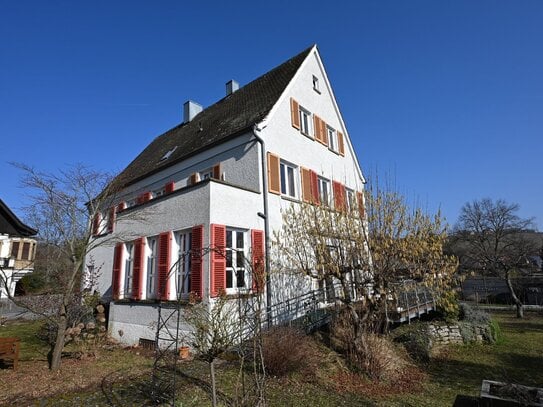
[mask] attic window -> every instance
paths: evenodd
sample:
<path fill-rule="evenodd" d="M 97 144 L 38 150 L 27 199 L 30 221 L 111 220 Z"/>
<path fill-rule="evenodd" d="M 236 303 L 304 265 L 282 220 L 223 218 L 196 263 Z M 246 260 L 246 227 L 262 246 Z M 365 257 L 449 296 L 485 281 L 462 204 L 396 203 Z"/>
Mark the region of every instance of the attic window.
<path fill-rule="evenodd" d="M 169 159 L 170 156 L 174 153 L 177 148 L 177 146 L 174 147 L 174 148 L 165 153 L 163 157 L 162 157 L 160 161 L 163 161 Z"/>
<path fill-rule="evenodd" d="M 313 85 L 313 89 L 318 93 L 320 94 L 319 83 L 319 79 L 315 76 L 313 74 L 312 81 Z"/>

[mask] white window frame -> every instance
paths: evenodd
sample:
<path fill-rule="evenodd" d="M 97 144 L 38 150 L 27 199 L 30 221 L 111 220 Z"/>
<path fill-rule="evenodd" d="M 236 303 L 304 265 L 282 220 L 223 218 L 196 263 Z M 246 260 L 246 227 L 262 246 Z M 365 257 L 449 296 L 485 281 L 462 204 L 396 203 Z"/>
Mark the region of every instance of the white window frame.
<path fill-rule="evenodd" d="M 146 280 L 146 299 L 154 299 L 158 297 L 157 289 L 158 285 L 158 236 L 147 237 L 147 246 L 146 250 L 147 254 L 146 259 L 146 273 L 147 271 Z"/>
<path fill-rule="evenodd" d="M 213 178 L 213 167 L 211 167 L 209 168 L 199 172 L 200 176 L 200 180 L 202 181 L 204 180 Z"/>
<path fill-rule="evenodd" d="M 299 105 L 300 132 L 303 134 L 311 138 L 312 130 L 312 114 L 306 109 Z"/>
<path fill-rule="evenodd" d="M 352 204 L 356 205 L 355 198 L 356 200 L 355 192 L 354 190 L 349 188 L 345 188 L 346 193 L 345 196 L 346 202 L 346 206 L 349 211 L 354 209 Z"/>
<path fill-rule="evenodd" d="M 159 197 L 165 195 L 165 188 L 161 188 L 161 189 L 156 190 L 152 192 L 152 199 L 154 199 Z"/>
<path fill-rule="evenodd" d="M 319 176 L 318 179 L 318 184 L 319 200 L 321 204 L 329 205 L 331 201 L 332 197 L 331 195 L 330 180 L 327 179 Z"/>
<path fill-rule="evenodd" d="M 297 166 L 284 160 L 280 160 L 280 186 L 281 194 L 288 197 L 292 198 L 297 199 L 298 195 L 298 179 L 297 181 L 298 168 Z M 289 175 L 290 172 L 291 178 Z"/>
<path fill-rule="evenodd" d="M 316 92 L 320 94 L 319 82 L 319 78 L 317 76 L 313 75 L 312 78 L 313 88 Z"/>
<path fill-rule="evenodd" d="M 128 242 L 124 244 L 125 255 L 124 258 L 124 298 L 129 297 L 132 293 L 133 289 L 134 267 L 133 269 L 134 264 L 135 244 L 132 242 Z"/>
<path fill-rule="evenodd" d="M 174 232 L 174 236 L 176 245 L 175 260 L 176 267 L 175 278 L 175 288 L 176 298 L 187 298 L 190 292 L 191 255 L 192 229 L 188 229 Z"/>
<path fill-rule="evenodd" d="M 226 230 L 226 278 L 225 285 L 227 294 L 232 294 L 249 292 L 251 286 L 251 282 L 246 261 L 248 252 L 248 237 L 249 235 L 247 230 L 227 227 Z M 243 242 L 242 247 L 239 248 L 238 233 L 241 233 L 243 237 Z M 238 276 L 243 276 L 243 285 L 238 287 Z M 229 288 L 229 279 L 231 283 Z"/>
<path fill-rule="evenodd" d="M 338 146 L 337 131 L 333 128 L 329 126 L 326 126 L 328 138 L 329 148 L 332 152 L 338 153 Z"/>

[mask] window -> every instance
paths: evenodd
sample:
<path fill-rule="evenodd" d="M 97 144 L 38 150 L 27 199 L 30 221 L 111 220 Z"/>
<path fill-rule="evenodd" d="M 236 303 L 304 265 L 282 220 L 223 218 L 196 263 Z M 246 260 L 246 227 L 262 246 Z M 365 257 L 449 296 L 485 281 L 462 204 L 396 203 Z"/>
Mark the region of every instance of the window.
<path fill-rule="evenodd" d="M 153 191 L 152 193 L 152 197 L 153 199 L 165 195 L 165 188 L 161 188 L 161 189 Z"/>
<path fill-rule="evenodd" d="M 124 293 L 125 297 L 129 297 L 132 293 L 133 283 L 133 271 L 134 249 L 134 243 L 126 243 L 125 247 L 126 251 L 125 270 L 125 288 Z"/>
<path fill-rule="evenodd" d="M 322 204 L 328 205 L 330 201 L 330 184 L 329 180 L 319 177 L 318 180 L 318 185 L 319 199 Z"/>
<path fill-rule="evenodd" d="M 295 166 L 286 162 L 282 161 L 280 163 L 280 176 L 281 190 L 281 194 L 289 196 L 293 198 L 297 198 L 296 183 L 296 177 L 297 171 Z"/>
<path fill-rule="evenodd" d="M 313 74 L 312 81 L 313 85 L 313 89 L 318 93 L 320 94 L 319 83 L 319 79 L 315 76 Z"/>
<path fill-rule="evenodd" d="M 156 290 L 157 286 L 157 247 L 158 239 L 155 235 L 155 237 L 149 237 L 147 240 L 148 251 L 147 262 L 147 299 L 157 298 Z"/>
<path fill-rule="evenodd" d="M 327 125 L 327 129 L 328 141 L 330 150 L 335 151 L 333 152 L 338 152 L 338 147 L 337 134 L 336 130 L 328 126 Z"/>
<path fill-rule="evenodd" d="M 300 122 L 300 131 L 305 135 L 310 136 L 311 132 L 311 123 L 310 116 L 311 118 L 311 113 L 300 106 L 299 108 Z"/>
<path fill-rule="evenodd" d="M 245 237 L 246 233 L 244 231 L 233 229 L 226 229 L 226 289 L 227 293 L 237 292 L 241 289 L 245 289 L 250 287 L 245 262 Z"/>
<path fill-rule="evenodd" d="M 356 208 L 355 194 L 353 190 L 346 188 L 346 206 L 348 210 L 349 211 L 350 211 Z"/>
<path fill-rule="evenodd" d="M 177 257 L 175 266 L 176 274 L 176 292 L 177 296 L 190 293 L 190 280 L 191 258 L 191 247 L 192 233 L 188 231 L 175 232 L 175 241 L 177 245 Z"/>
<path fill-rule="evenodd" d="M 11 256 L 17 259 L 18 257 L 20 242 L 16 241 L 13 241 L 12 244 Z"/>
<path fill-rule="evenodd" d="M 200 180 L 204 180 L 208 179 L 213 178 L 213 168 L 210 168 L 200 172 Z"/>

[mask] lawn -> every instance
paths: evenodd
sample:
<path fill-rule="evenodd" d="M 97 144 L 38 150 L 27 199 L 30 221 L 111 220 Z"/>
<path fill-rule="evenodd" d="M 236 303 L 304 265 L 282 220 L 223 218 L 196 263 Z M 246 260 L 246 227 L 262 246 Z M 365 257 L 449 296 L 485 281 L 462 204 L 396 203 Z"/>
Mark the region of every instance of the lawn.
<path fill-rule="evenodd" d="M 377 385 L 349 374 L 338 355 L 315 342 L 317 361 L 310 369 L 282 378 L 268 378 L 266 392 L 270 406 L 425 406 L 451 406 L 457 394 L 478 395 L 482 379 L 501 380 L 535 386 L 543 386 L 543 316 L 529 312 L 524 320 L 518 320 L 510 313 L 500 313 L 493 316 L 500 322 L 503 338 L 497 345 L 484 345 L 451 346 L 427 365 L 418 366 L 420 380 L 410 387 L 402 388 L 386 385 Z M 38 322 L 24 322 L 0 327 L 0 336 L 20 336 L 23 342 L 22 362 L 18 371 L 0 370 L 0 404 L 30 404 L 38 398 L 45 398 L 44 405 L 119 405 L 146 404 L 141 397 L 142 384 L 149 378 L 153 359 L 149 354 L 133 349 L 100 350 L 96 358 L 85 360 L 66 359 L 60 373 L 48 372 L 45 360 L 47 349 L 34 335 L 38 327 Z M 178 363 L 179 374 L 177 378 L 179 406 L 194 406 L 209 405 L 207 366 L 203 362 L 192 361 Z M 231 399 L 234 395 L 234 385 L 239 369 L 236 361 L 221 361 L 217 367 L 219 389 Z"/>

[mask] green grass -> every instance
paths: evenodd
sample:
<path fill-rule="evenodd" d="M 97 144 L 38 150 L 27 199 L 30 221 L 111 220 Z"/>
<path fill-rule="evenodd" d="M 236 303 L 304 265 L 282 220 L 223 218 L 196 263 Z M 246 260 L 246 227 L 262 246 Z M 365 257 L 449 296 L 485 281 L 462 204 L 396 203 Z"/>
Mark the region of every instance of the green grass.
<path fill-rule="evenodd" d="M 40 360 L 47 360 L 47 354 L 49 350 L 47 343 L 37 337 L 37 333 L 43 322 L 38 320 L 31 321 L 21 320 L 11 321 L 5 325 L 0 327 L 0 337 L 18 337 L 21 338 L 20 361 Z"/>
<path fill-rule="evenodd" d="M 322 360 L 311 374 L 298 373 L 282 379 L 268 378 L 266 390 L 269 406 L 338 406 L 342 405 L 373 406 L 451 406 L 458 394 L 478 396 L 483 379 L 513 382 L 530 386 L 543 386 L 543 316 L 528 312 L 525 319 L 517 320 L 512 313 L 497 313 L 493 316 L 500 326 L 502 338 L 496 345 L 477 344 L 452 347 L 426 365 L 420 365 L 426 374 L 426 378 L 417 389 L 401 394 L 392 394 L 383 391 L 367 392 L 367 386 L 364 394 L 337 390 L 333 379 L 336 373 L 345 369 L 338 356 L 328 351 L 321 352 Z M 98 376 L 106 365 L 119 373 L 108 378 L 107 395 L 105 388 L 57 395 L 50 399 L 51 405 L 79 405 L 83 404 L 106 405 L 112 397 L 122 400 L 130 400 L 141 405 L 145 404 L 141 397 L 141 384 L 149 377 L 148 370 L 152 361 L 129 351 L 106 352 L 94 364 L 93 368 Z M 177 377 L 179 388 L 177 405 L 185 407 L 211 405 L 207 389 L 209 378 L 208 367 L 204 362 L 193 361 L 177 364 L 182 374 Z M 0 329 L 0 336 L 20 336 L 23 343 L 23 359 L 42 358 L 48 348 L 34 336 L 38 326 L 38 322 L 11 323 Z M 236 362 L 220 362 L 217 367 L 218 389 L 233 399 L 235 392 L 234 386 L 239 372 Z M 129 380 L 121 371 L 135 365 L 146 367 L 140 375 Z"/>
<path fill-rule="evenodd" d="M 543 386 L 543 317 L 530 313 L 526 313 L 526 318 L 520 321 L 511 313 L 497 313 L 492 316 L 500 325 L 502 337 L 496 345 L 489 345 L 477 344 L 451 347 L 448 353 L 430 363 L 427 368 L 429 376 L 427 382 L 423 384 L 421 393 L 398 396 L 382 401 L 383 405 L 397 406 L 429 406 L 452 405 L 457 394 L 476 396 L 480 393 L 482 379 L 512 382 L 532 386 Z"/>

